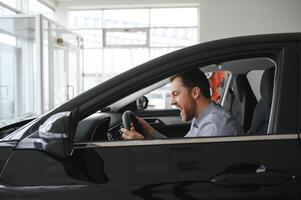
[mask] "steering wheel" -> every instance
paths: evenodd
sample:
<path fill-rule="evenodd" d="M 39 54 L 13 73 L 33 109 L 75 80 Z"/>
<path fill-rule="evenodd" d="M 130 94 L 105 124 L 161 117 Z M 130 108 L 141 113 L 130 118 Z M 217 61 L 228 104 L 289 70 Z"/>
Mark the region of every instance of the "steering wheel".
<path fill-rule="evenodd" d="M 145 138 L 146 138 L 143 127 L 141 125 L 138 121 L 135 114 L 131 111 L 125 111 L 122 116 L 122 124 L 124 128 L 130 130 L 133 125 L 135 129 L 138 133 L 142 134 Z"/>

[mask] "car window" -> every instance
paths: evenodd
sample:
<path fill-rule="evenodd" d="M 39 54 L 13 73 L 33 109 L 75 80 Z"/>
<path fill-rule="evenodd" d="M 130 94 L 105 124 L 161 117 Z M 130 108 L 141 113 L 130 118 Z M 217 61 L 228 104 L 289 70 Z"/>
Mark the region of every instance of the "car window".
<path fill-rule="evenodd" d="M 79 124 L 77 132 L 86 137 L 82 139 L 80 134 L 75 141 L 79 142 L 83 141 L 92 141 L 115 140 L 120 140 L 120 129 L 123 119 L 122 114 L 127 110 L 131 110 L 138 116 L 142 118 L 156 130 L 168 138 L 182 138 L 187 134 L 190 129 L 190 121 L 183 121 L 181 117 L 181 110 L 171 105 L 171 86 L 167 78 L 148 87 L 145 94 L 143 90 L 135 91 L 140 94 L 133 93 L 129 99 L 122 99 L 108 109 L 105 109 L 84 120 Z M 269 69 L 272 63 L 268 58 L 252 58 L 239 60 L 229 61 L 217 65 L 213 64 L 201 68 L 209 80 L 212 99 L 211 100 L 221 105 L 232 114 L 232 115 L 239 123 L 245 134 L 252 128 L 253 129 L 252 134 L 266 134 L 269 122 L 265 122 L 265 127 L 259 130 L 253 127 L 252 119 L 254 114 L 255 107 L 256 107 L 260 98 L 260 85 L 263 72 Z M 142 93 L 148 100 L 146 109 L 139 110 L 137 106 L 135 98 L 139 97 Z M 220 103 L 226 98 L 225 104 Z M 272 96 L 272 92 L 269 92 L 268 96 Z M 101 138 L 94 134 L 101 134 Z M 265 114 L 269 115 L 270 111 Z M 85 136 L 88 132 L 88 137 Z"/>
<path fill-rule="evenodd" d="M 170 83 L 166 85 L 164 85 L 164 86 L 154 90 L 151 92 L 145 95 L 147 98 L 149 102 L 148 101 L 148 106 L 146 110 L 152 110 L 171 109 L 176 109 L 176 107 L 171 105 Z"/>

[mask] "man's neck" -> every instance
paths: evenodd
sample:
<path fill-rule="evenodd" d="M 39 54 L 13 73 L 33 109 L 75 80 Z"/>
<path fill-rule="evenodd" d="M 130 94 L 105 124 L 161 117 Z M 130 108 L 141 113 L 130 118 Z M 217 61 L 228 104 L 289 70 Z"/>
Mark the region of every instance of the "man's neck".
<path fill-rule="evenodd" d="M 206 110 L 211 102 L 211 100 L 209 99 L 205 99 L 205 98 L 201 100 L 197 103 L 197 107 L 196 112 L 194 117 L 197 118 L 203 114 L 205 110 Z"/>

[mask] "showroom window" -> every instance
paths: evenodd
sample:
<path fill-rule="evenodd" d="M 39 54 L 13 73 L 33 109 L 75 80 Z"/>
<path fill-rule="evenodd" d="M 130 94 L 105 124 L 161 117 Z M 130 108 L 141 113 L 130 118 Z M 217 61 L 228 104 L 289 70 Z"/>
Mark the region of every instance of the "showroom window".
<path fill-rule="evenodd" d="M 0 6 L 0 15 L 12 15 L 16 13 L 2 6 Z"/>
<path fill-rule="evenodd" d="M 167 53 L 198 43 L 198 18 L 197 13 L 198 11 L 196 7 L 188 8 L 154 8 L 132 9 L 111 9 L 89 10 L 76 10 L 70 11 L 69 23 L 71 29 L 84 37 L 84 56 L 83 89 L 86 90 L 118 74 L 147 61 Z"/>
<path fill-rule="evenodd" d="M 43 112 L 53 108 L 48 106 L 48 104 L 46 97 L 44 103 L 41 99 L 43 95 L 40 89 L 41 72 L 39 74 L 39 69 L 40 65 L 37 65 L 37 46 L 36 21 L 33 16 L 25 15 L 30 13 L 41 14 L 54 13 L 54 11 L 47 6 L 46 7 L 45 1 L 31 0 L 0 0 L 0 16 L 1 14 L 0 33 L 0 127 L 31 117 L 35 117 Z M 47 49 L 45 47 L 44 49 L 45 61 L 48 59 Z M 51 96 L 45 92 L 45 96 Z M 48 34 L 43 37 L 47 39 Z M 44 66 L 45 73 L 47 67 Z M 46 28 L 45 32 L 49 30 Z"/>
<path fill-rule="evenodd" d="M 17 14 L 15 13 L 19 10 L 16 10 L 17 5 L 16 2 L 17 1 L 9 0 L 0 0 L 0 15 L 12 15 Z"/>
<path fill-rule="evenodd" d="M 47 3 L 49 1 L 41 0 L 0 0 L 0 15 L 10 15 L 18 13 L 19 14 L 41 14 L 49 18 L 53 19 L 54 17 L 54 6 Z"/>

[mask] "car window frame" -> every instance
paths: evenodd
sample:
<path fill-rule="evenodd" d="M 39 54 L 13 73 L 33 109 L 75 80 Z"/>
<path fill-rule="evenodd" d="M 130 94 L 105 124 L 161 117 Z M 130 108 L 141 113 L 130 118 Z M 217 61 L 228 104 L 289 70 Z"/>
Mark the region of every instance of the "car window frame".
<path fill-rule="evenodd" d="M 277 104 L 278 97 L 277 97 L 279 92 L 277 88 L 278 86 L 279 77 L 277 76 L 276 75 L 279 74 L 280 69 L 285 67 L 283 65 L 282 67 L 284 57 L 287 60 L 286 54 L 285 56 L 284 53 L 287 53 L 290 48 L 290 46 L 294 46 L 294 43 L 290 42 L 287 43 L 281 44 L 282 48 L 277 47 L 279 44 L 279 43 L 273 44 L 275 43 L 271 43 L 272 48 L 268 50 L 261 50 L 264 52 L 261 52 L 255 49 L 253 53 L 248 52 L 247 54 L 241 53 L 242 54 L 244 58 L 268 57 L 274 60 L 276 64 L 276 73 L 275 77 L 274 82 L 275 80 L 273 98 L 271 109 L 270 120 L 268 132 L 270 134 L 274 127 L 275 129 L 275 124 L 272 123 L 275 117 L 276 118 L 278 117 L 272 114 L 273 110 Z M 235 60 L 235 57 L 237 60 L 237 56 L 233 57 L 231 53 L 228 55 L 222 55 L 224 56 L 223 61 Z M 209 57 L 207 61 L 207 63 L 215 63 L 211 60 L 216 58 L 213 57 Z M 261 137 L 261 135 L 258 135 L 254 138 Z M 198 65 L 199 67 L 202 62 L 199 62 Z M 229 136 L 237 138 L 239 136 Z M 271 54 L 270 55 L 266 52 L 270 52 Z M 257 46 L 262 46 L 262 44 L 261 44 Z M 274 47 L 273 48 L 274 44 L 276 47 Z M 218 62 L 218 59 L 215 61 Z"/>

